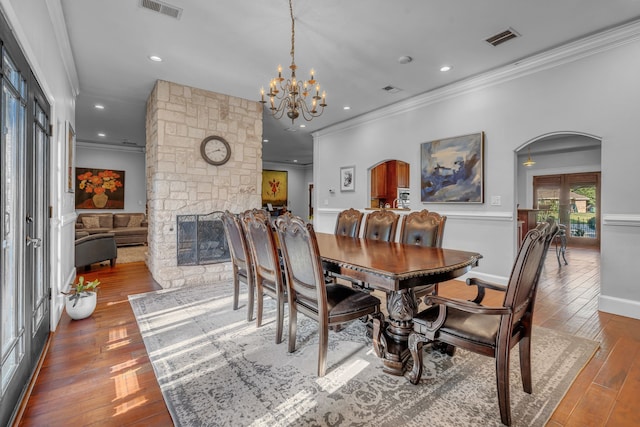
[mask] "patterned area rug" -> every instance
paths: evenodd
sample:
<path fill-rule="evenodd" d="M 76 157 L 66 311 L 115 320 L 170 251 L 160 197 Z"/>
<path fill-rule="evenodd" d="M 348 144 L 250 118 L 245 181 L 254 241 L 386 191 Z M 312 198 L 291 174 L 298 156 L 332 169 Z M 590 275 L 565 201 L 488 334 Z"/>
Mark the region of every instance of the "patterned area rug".
<path fill-rule="evenodd" d="M 327 375 L 321 379 L 316 376 L 318 346 L 317 323 L 299 314 L 297 348 L 294 353 L 287 353 L 285 318 L 285 342 L 275 345 L 275 305 L 269 297 L 265 299 L 265 324 L 260 328 L 246 321 L 246 304 L 236 311 L 232 310 L 232 290 L 230 282 L 211 285 L 159 291 L 129 297 L 149 355 L 168 408 L 176 426 L 216 425 L 230 426 L 500 426 L 493 359 L 460 350 L 452 357 L 428 349 L 424 359 L 425 368 L 420 385 L 412 385 L 405 377 L 394 377 L 382 372 L 382 365 L 373 352 L 370 340 L 365 337 L 365 325 L 357 320 L 338 333 L 330 332 Z M 579 372 L 598 348 L 598 343 L 538 327 L 534 329 L 532 358 L 534 389 L 532 396 L 523 392 L 519 371 L 517 345 L 511 357 L 511 402 L 513 426 L 543 426 Z"/>
<path fill-rule="evenodd" d="M 125 246 L 117 248 L 117 264 L 119 264 L 145 261 L 146 255 L 148 248 L 146 245 L 139 245 L 137 246 Z"/>

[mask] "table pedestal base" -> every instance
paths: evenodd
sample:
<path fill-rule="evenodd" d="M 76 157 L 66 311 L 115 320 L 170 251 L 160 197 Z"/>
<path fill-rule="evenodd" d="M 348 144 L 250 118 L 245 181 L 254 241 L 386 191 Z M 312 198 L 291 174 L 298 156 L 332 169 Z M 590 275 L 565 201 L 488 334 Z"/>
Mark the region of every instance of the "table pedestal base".
<path fill-rule="evenodd" d="M 410 352 L 408 348 L 408 337 L 413 329 L 413 318 L 417 311 L 418 304 L 412 289 L 409 289 L 387 293 L 387 304 L 388 318 L 386 322 L 378 318 L 374 319 L 373 324 L 373 331 L 374 349 L 376 353 L 383 361 L 383 371 L 390 374 L 400 376 L 404 375 L 404 368 L 406 363 L 410 356 Z"/>

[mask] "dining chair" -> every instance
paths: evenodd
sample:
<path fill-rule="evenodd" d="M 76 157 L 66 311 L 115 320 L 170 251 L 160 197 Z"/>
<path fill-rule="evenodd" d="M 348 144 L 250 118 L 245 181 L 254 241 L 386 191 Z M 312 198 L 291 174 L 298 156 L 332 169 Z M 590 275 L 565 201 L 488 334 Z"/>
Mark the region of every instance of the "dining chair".
<path fill-rule="evenodd" d="M 254 293 L 254 284 L 250 254 L 243 227 L 238 216 L 226 210 L 222 216 L 222 220 L 227 240 L 230 250 L 233 273 L 233 310 L 238 310 L 239 292 L 239 285 L 240 281 L 244 282 L 248 287 L 247 316 L 247 321 L 251 321 L 253 315 Z"/>
<path fill-rule="evenodd" d="M 412 212 L 404 216 L 401 225 L 399 243 L 416 245 L 424 247 L 432 247 L 441 248 L 442 244 L 445 225 L 447 217 L 425 209 Z M 437 283 L 423 286 L 417 286 L 413 288 L 416 298 L 421 298 L 432 292 L 437 294 Z"/>
<path fill-rule="evenodd" d="M 360 233 L 361 224 L 364 213 L 355 209 L 351 208 L 350 209 L 341 211 L 338 215 L 336 222 L 335 233 L 337 235 L 358 238 Z"/>
<path fill-rule="evenodd" d="M 497 391 L 501 420 L 506 426 L 511 424 L 510 396 L 509 391 L 509 363 L 511 348 L 519 343 L 521 377 L 524 391 L 528 394 L 532 394 L 531 360 L 530 356 L 531 344 L 532 318 L 537 287 L 549 245 L 558 231 L 556 222 L 543 222 L 527 233 L 515 259 L 507 286 L 496 284 L 473 278 L 467 280 L 468 285 L 477 287 L 477 295 L 473 300 L 467 301 L 432 295 L 426 297 L 426 302 L 432 306 L 418 314 L 413 318 L 414 328 L 408 339 L 409 347 L 413 360 L 413 367 L 409 377 L 412 383 L 417 384 L 421 378 L 423 366 L 423 355 L 422 348 L 424 343 L 445 344 L 448 354 L 453 354 L 456 347 L 495 358 Z M 499 307 L 481 305 L 486 289 L 493 289 L 504 293 L 503 305 Z"/>
<path fill-rule="evenodd" d="M 371 240 L 376 240 L 388 242 L 394 241 L 399 217 L 396 213 L 386 210 L 375 210 L 367 215 L 364 226 L 363 238 Z"/>
<path fill-rule="evenodd" d="M 301 218 L 286 214 L 277 218 L 276 223 L 277 232 L 284 259 L 289 308 L 289 325 L 288 352 L 294 352 L 296 346 L 297 316 L 299 311 L 319 323 L 319 348 L 317 373 L 320 378 L 325 375 L 328 341 L 328 332 L 330 327 L 340 325 L 361 318 L 381 317 L 380 300 L 368 294 L 340 284 L 332 283 L 325 283 L 321 259 L 315 233 L 312 224 L 305 224 Z"/>
<path fill-rule="evenodd" d="M 276 300 L 277 307 L 276 318 L 276 344 L 282 343 L 284 312 L 284 304 L 286 297 L 284 279 L 276 241 L 268 212 L 264 210 L 253 209 L 244 213 L 242 217 L 242 222 L 251 254 L 254 283 L 257 299 L 256 326 L 261 328 L 263 315 L 264 295 L 267 294 Z"/>

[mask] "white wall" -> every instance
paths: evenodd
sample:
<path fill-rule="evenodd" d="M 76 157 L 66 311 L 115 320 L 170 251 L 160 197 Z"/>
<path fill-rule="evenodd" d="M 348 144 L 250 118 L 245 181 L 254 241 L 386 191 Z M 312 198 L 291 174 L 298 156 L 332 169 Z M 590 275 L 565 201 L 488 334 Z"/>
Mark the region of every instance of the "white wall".
<path fill-rule="evenodd" d="M 53 207 L 53 215 L 50 221 L 50 239 L 49 246 L 50 254 L 52 299 L 51 306 L 51 329 L 54 330 L 62 313 L 63 299 L 60 293 L 75 277 L 74 257 L 65 255 L 74 253 L 74 229 L 75 215 L 73 194 L 65 192 L 66 178 L 65 123 L 69 121 L 75 128 L 75 98 L 78 92 L 78 81 L 59 0 L 34 1 L 14 0 L 0 0 L 0 7 L 11 27 L 29 63 L 51 106 L 50 122 L 53 126 L 53 135 L 50 141 L 51 170 L 50 181 L 51 185 L 50 202 Z"/>
<path fill-rule="evenodd" d="M 288 210 L 306 220 L 308 217 L 309 194 L 308 187 L 311 182 L 310 178 L 310 171 L 314 168 L 310 165 L 306 166 L 300 166 L 288 164 L 269 162 L 263 162 L 263 170 L 272 170 L 287 171 L 288 184 Z"/>
<path fill-rule="evenodd" d="M 76 159 L 75 166 L 83 168 L 101 168 L 106 169 L 121 170 L 125 172 L 125 204 L 123 210 L 96 210 L 92 209 L 91 212 L 112 212 L 117 213 L 140 212 L 146 212 L 146 196 L 145 153 L 140 149 L 133 149 L 125 147 L 111 147 L 107 145 L 98 145 L 94 143 L 86 143 L 78 142 L 76 150 Z M 87 212 L 87 210 L 79 210 L 79 212 Z"/>
<path fill-rule="evenodd" d="M 384 159 L 394 158 L 411 163 L 411 194 L 419 194 L 420 142 L 484 131 L 485 204 L 422 204 L 416 197 L 412 198 L 411 209 L 429 208 L 449 216 L 443 246 L 478 251 L 485 256 L 472 274 L 507 278 L 516 249 L 516 149 L 541 136 L 561 132 L 583 133 L 602 140 L 602 203 L 603 223 L 600 309 L 628 316 L 640 317 L 640 289 L 637 285 L 634 256 L 640 246 L 640 197 L 629 197 L 630 188 L 640 182 L 640 171 L 638 167 L 640 122 L 637 117 L 637 101 L 640 97 L 640 22 L 600 35 L 502 69 L 462 82 L 335 126 L 314 134 L 314 179 L 319 210 L 313 221 L 319 231 L 331 231 L 338 211 L 350 207 L 367 207 L 367 169 Z M 328 190 L 336 187 L 340 166 L 356 165 L 356 192 L 331 195 Z M 502 206 L 491 206 L 488 202 L 493 195 L 501 197 Z"/>

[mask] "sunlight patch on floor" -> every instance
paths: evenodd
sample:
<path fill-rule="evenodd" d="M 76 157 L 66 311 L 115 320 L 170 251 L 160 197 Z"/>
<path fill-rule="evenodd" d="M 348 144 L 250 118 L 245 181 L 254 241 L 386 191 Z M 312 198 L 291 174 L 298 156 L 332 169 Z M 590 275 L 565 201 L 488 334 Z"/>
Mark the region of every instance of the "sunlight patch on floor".
<path fill-rule="evenodd" d="M 318 378 L 316 381 L 321 388 L 328 393 L 333 393 L 345 385 L 362 371 L 366 369 L 371 364 L 363 359 L 356 359 L 341 364 L 330 371 L 323 377 Z"/>

